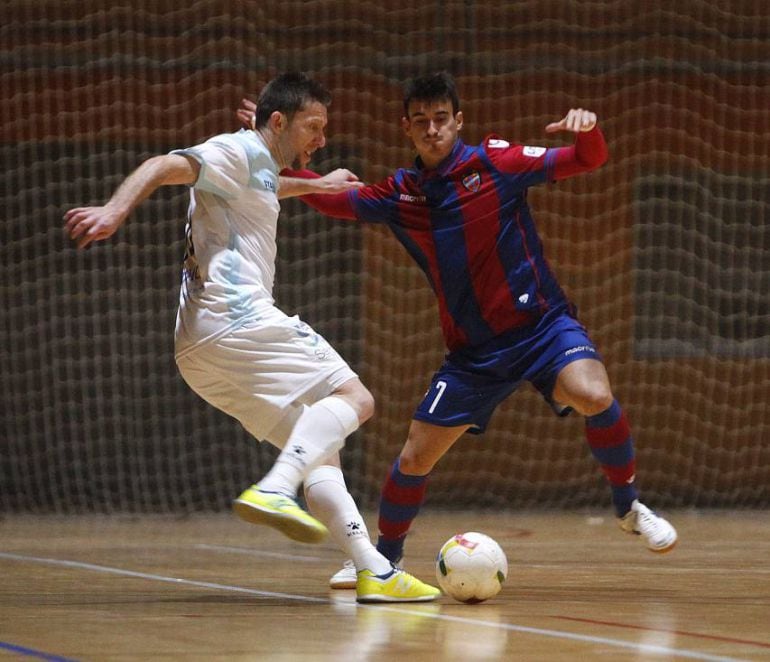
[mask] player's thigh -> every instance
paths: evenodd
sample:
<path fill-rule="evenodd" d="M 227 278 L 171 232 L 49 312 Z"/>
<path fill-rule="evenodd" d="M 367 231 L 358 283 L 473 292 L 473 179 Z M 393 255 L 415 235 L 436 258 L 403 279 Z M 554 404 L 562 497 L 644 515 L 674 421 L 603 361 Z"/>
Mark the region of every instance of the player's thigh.
<path fill-rule="evenodd" d="M 216 369 L 212 369 L 206 361 L 196 360 L 200 358 L 187 356 L 177 362 L 180 373 L 190 388 L 200 397 L 213 407 L 231 416 L 240 422 L 246 430 L 259 439 L 263 439 L 266 432 L 263 426 L 254 423 L 259 419 L 262 408 L 259 403 L 250 398 L 248 393 L 231 380 L 224 377 Z"/>
<path fill-rule="evenodd" d="M 588 410 L 593 410 L 608 391 L 607 376 L 601 358 L 586 329 L 576 318 L 566 312 L 546 320 L 538 334 L 533 336 L 527 349 L 527 355 L 530 359 L 525 375 L 559 416 L 565 415 L 574 409 L 585 415 Z"/>
<path fill-rule="evenodd" d="M 357 376 L 332 346 L 309 326 L 296 317 L 288 317 L 277 311 L 271 318 L 253 325 L 245 325 L 214 341 L 202 351 L 206 353 L 219 371 L 238 379 L 239 383 L 256 396 L 269 398 L 286 399 L 289 403 L 302 398 L 307 393 L 312 393 L 314 400 L 323 397 Z"/>
<path fill-rule="evenodd" d="M 294 415 L 293 405 L 298 402 L 309 404 L 324 397 L 356 376 L 346 363 L 320 338 L 311 339 L 306 326 L 297 329 L 281 323 L 253 328 L 242 328 L 212 342 L 177 361 L 181 373 L 191 388 L 209 403 L 239 420 L 246 430 L 259 439 L 266 439 L 271 431 L 283 420 Z"/>
<path fill-rule="evenodd" d="M 606 369 L 601 361 L 589 358 L 582 358 L 568 364 L 559 371 L 553 390 L 553 398 L 560 403 L 570 406 L 583 415 L 594 415 L 603 411 L 611 405 L 613 397 Z"/>
<path fill-rule="evenodd" d="M 443 428 L 466 426 L 473 434 L 480 434 L 485 430 L 493 413 L 499 404 L 519 387 L 520 381 L 514 378 L 509 379 L 489 370 L 480 369 L 475 362 L 488 366 L 496 360 L 481 353 L 470 359 L 466 357 L 461 361 L 450 355 L 444 363 L 432 377 L 431 382 L 422 400 L 417 407 L 413 415 L 413 420 Z"/>

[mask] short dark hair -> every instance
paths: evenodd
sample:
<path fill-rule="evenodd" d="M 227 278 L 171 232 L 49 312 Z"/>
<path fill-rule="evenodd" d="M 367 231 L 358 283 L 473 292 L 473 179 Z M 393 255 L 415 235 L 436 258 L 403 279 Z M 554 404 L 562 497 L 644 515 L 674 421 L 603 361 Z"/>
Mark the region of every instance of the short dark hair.
<path fill-rule="evenodd" d="M 435 73 L 416 77 L 407 82 L 404 88 L 403 104 L 405 116 L 408 117 L 410 102 L 415 101 L 431 102 L 442 100 L 451 100 L 453 113 L 457 113 L 460 108 L 460 104 L 455 82 L 452 76 L 448 72 L 442 71 Z"/>
<path fill-rule="evenodd" d="M 296 112 L 300 110 L 307 104 L 316 101 L 328 107 L 331 102 L 331 95 L 325 87 L 302 72 L 289 72 L 280 75 L 270 81 L 259 94 L 255 116 L 255 126 L 259 128 L 265 126 L 273 112 L 277 111 L 286 115 L 290 120 Z"/>

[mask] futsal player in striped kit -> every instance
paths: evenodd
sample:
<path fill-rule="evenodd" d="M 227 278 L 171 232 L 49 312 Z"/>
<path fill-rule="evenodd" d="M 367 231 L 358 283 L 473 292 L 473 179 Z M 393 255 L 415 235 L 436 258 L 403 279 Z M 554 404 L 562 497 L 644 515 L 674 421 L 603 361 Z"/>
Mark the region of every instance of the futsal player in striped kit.
<path fill-rule="evenodd" d="M 665 553 L 674 547 L 678 536 L 671 524 L 638 501 L 633 441 L 627 417 L 614 397 L 601 357 L 548 264 L 527 201 L 528 187 L 567 178 L 598 168 L 607 160 L 607 147 L 593 112 L 573 108 L 562 120 L 546 126 L 547 133 L 567 131 L 577 135 L 573 146 L 557 148 L 518 145 L 491 134 L 478 146 L 466 145 L 458 136 L 464 122 L 454 81 L 446 72 L 417 78 L 405 87 L 403 128 L 419 154 L 413 167 L 400 169 L 382 182 L 330 196 L 309 195 L 301 198 L 326 215 L 387 225 L 424 272 L 437 297 L 442 332 L 449 351 L 414 414 L 405 445 L 393 464 L 381 492 L 378 550 L 397 564 L 402 557 L 405 537 L 423 501 L 430 471 L 464 432 L 483 433 L 496 406 L 525 382 L 530 381 L 559 416 L 574 411 L 584 417 L 586 443 L 607 479 L 621 529 L 641 536 L 650 550 Z M 333 587 L 350 587 L 354 577 L 350 562 L 330 580 Z M 313 173 L 306 171 L 281 174 L 312 178 Z M 240 110 L 241 120 L 249 109 L 247 105 Z"/>
<path fill-rule="evenodd" d="M 373 397 L 330 344 L 297 317 L 289 317 L 275 306 L 273 296 L 279 198 L 314 191 L 345 191 L 360 185 L 350 171 L 338 170 L 320 179 L 279 182 L 279 171 L 293 164 L 303 168 L 316 150 L 324 146 L 329 94 L 321 85 L 302 74 L 283 74 L 266 85 L 259 97 L 253 129 L 218 135 L 201 144 L 147 160 L 127 178 L 104 206 L 72 209 L 65 214 L 66 229 L 80 248 L 112 236 L 138 204 L 162 185 L 185 184 L 191 187 L 187 231 L 187 244 L 175 338 L 175 358 L 183 378 L 199 397 L 237 419 L 255 438 L 273 443 L 282 450 L 269 472 L 234 501 L 235 512 L 251 523 L 271 525 L 293 539 L 309 543 L 321 541 L 329 531 L 345 553 L 354 557 L 359 569 L 356 579 L 357 599 L 362 602 L 409 602 L 434 600 L 441 592 L 397 568 L 371 545 L 363 519 L 346 487 L 337 455 L 345 439 L 373 414 Z M 300 485 L 304 485 L 306 500 L 316 519 L 298 506 L 295 497 Z"/>

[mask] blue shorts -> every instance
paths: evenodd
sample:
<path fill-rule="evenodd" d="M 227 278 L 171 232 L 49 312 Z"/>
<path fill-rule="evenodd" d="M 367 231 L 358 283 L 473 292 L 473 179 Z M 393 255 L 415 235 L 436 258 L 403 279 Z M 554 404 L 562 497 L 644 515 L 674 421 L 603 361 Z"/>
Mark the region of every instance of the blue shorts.
<path fill-rule="evenodd" d="M 511 331 L 496 337 L 479 346 L 457 350 L 448 354 L 442 367 L 434 375 L 430 386 L 413 419 L 440 426 L 472 425 L 468 432 L 479 434 L 484 431 L 496 407 L 525 381 L 531 382 L 558 415 L 566 415 L 572 410 L 553 401 L 552 394 L 558 374 L 569 363 L 583 358 L 601 359 L 586 330 L 579 321 L 563 307 L 548 312 L 532 326 Z"/>

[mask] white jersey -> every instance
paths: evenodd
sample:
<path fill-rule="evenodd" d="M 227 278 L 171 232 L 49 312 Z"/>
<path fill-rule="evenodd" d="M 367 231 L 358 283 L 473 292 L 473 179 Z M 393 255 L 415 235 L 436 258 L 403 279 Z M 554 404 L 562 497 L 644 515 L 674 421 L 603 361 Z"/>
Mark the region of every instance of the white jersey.
<path fill-rule="evenodd" d="M 175 337 L 177 358 L 247 322 L 255 321 L 272 310 L 274 301 L 272 295 L 275 270 L 277 222 L 280 208 L 277 196 L 278 184 L 278 166 L 260 136 L 252 131 L 242 130 L 236 133 L 218 135 L 197 146 L 172 152 L 194 158 L 201 166 L 199 175 L 192 187 L 186 231 L 187 243 Z"/>

